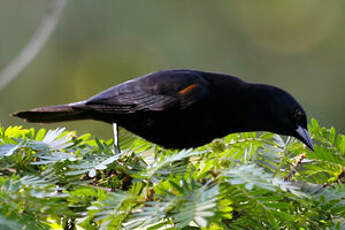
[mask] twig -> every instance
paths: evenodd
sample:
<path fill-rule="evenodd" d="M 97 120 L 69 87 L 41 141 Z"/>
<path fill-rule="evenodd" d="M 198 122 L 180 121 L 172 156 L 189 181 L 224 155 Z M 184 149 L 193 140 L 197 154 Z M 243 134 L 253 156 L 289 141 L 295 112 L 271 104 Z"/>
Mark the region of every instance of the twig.
<path fill-rule="evenodd" d="M 342 180 L 344 177 L 345 179 L 345 166 L 342 170 L 342 171 L 338 176 L 336 180 L 337 183 L 339 183 L 341 179 Z"/>
<path fill-rule="evenodd" d="M 307 154 L 303 153 L 294 158 L 297 160 L 293 163 L 289 173 L 284 179 L 286 181 L 292 180 L 291 179 L 292 177 L 297 171 L 298 166 L 302 163 L 303 159 L 305 159 L 306 155 Z"/>
<path fill-rule="evenodd" d="M 334 182 L 330 183 L 324 183 L 322 187 L 323 188 L 325 188 L 331 185 L 335 182 L 337 183 L 339 183 L 344 177 L 345 179 L 345 166 L 342 170 L 342 171 L 337 177 L 334 181 Z"/>
<path fill-rule="evenodd" d="M 23 49 L 19 55 L 8 65 L 0 72 L 0 91 L 6 87 L 10 82 L 14 80 L 35 57 L 38 54 L 45 44 L 54 30 L 66 5 L 69 0 L 52 0 L 51 8 L 41 22 L 39 26 L 33 35 L 32 38 Z"/>

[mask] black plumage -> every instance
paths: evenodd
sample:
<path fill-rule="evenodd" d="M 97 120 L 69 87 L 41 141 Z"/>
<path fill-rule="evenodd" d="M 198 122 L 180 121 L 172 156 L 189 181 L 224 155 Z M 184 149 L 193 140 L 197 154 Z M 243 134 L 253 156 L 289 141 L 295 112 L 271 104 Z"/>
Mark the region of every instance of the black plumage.
<path fill-rule="evenodd" d="M 267 131 L 296 137 L 312 149 L 312 143 L 307 128 L 307 120 L 304 110 L 292 96 L 283 90 L 273 86 L 261 84 L 248 83 L 236 77 L 224 74 L 191 70 L 165 70 L 152 73 L 123 83 L 110 88 L 94 96 L 87 100 L 63 105 L 38 108 L 13 114 L 30 122 L 36 122 L 45 123 L 86 119 L 91 119 L 117 124 L 134 133 L 152 142 L 167 148 L 187 148 L 200 146 L 210 142 L 216 138 L 223 137 L 230 133 L 252 131 Z"/>

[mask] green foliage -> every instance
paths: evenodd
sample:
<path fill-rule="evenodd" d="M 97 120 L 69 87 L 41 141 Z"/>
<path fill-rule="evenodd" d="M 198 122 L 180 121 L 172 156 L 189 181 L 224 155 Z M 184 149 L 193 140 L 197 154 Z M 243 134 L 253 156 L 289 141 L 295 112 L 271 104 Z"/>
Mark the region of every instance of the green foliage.
<path fill-rule="evenodd" d="M 129 136 L 122 140 L 124 151 L 117 153 L 113 151 L 112 140 L 91 139 L 89 134 L 78 137 L 75 133 L 59 129 L 52 131 L 25 129 L 17 127 L 0 128 L 0 229 L 181 229 L 345 229 L 345 136 L 337 133 L 334 128 L 327 129 L 319 125 L 314 119 L 309 127 L 315 146 L 315 152 L 310 151 L 298 141 L 292 138 L 285 138 L 269 133 L 252 133 L 232 134 L 203 147 L 178 151 L 166 150 L 142 140 Z"/>

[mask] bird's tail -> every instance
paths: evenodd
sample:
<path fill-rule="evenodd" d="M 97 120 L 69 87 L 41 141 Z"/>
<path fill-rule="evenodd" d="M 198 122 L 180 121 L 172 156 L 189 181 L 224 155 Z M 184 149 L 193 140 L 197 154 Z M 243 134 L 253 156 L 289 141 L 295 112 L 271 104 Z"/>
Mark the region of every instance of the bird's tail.
<path fill-rule="evenodd" d="M 52 106 L 37 108 L 25 111 L 22 111 L 12 114 L 12 116 L 21 118 L 25 120 L 26 122 L 43 123 L 49 123 L 67 121 L 79 120 L 84 119 L 88 119 L 92 118 L 90 113 L 89 113 L 84 110 L 71 106 L 74 104 L 66 104 L 62 105 Z"/>

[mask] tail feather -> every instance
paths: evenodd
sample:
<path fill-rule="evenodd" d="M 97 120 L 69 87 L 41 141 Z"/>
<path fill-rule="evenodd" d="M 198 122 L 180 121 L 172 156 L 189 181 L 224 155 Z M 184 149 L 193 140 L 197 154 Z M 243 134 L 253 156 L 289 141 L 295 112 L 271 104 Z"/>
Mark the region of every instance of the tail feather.
<path fill-rule="evenodd" d="M 71 104 L 67 104 L 63 105 L 52 106 L 37 108 L 25 111 L 22 111 L 12 114 L 12 116 L 21 118 L 25 120 L 26 122 L 43 123 L 49 123 L 67 121 L 71 121 L 85 119 L 90 119 L 91 117 L 90 113 L 89 113 L 84 110 L 76 108 L 71 106 Z"/>

